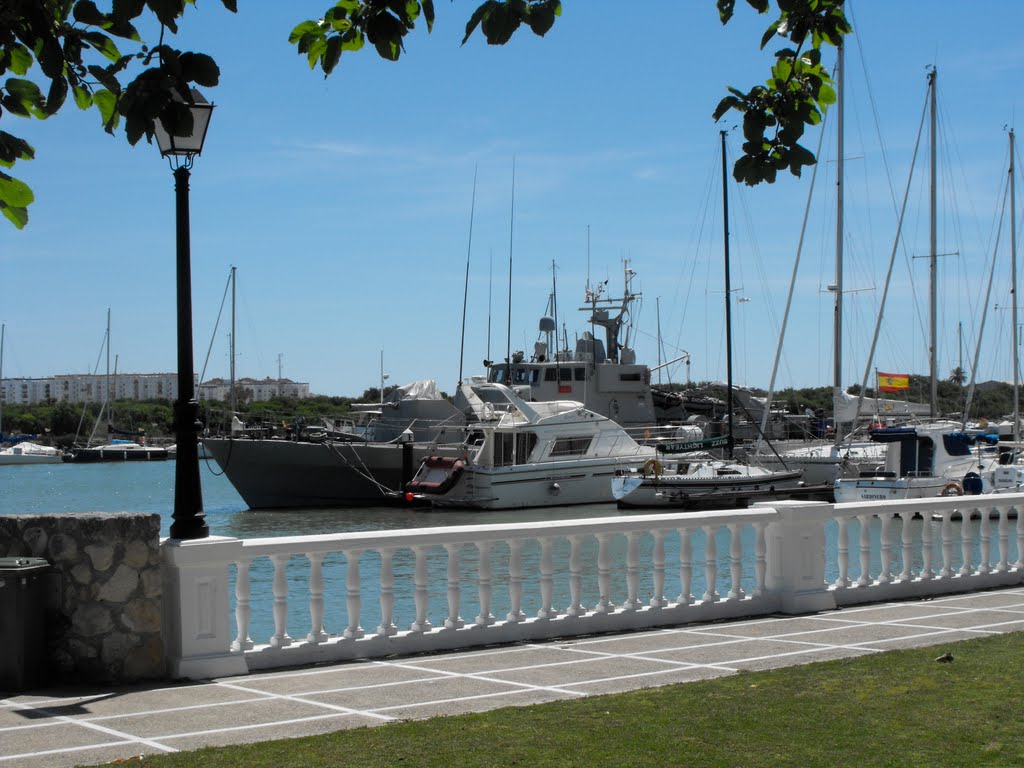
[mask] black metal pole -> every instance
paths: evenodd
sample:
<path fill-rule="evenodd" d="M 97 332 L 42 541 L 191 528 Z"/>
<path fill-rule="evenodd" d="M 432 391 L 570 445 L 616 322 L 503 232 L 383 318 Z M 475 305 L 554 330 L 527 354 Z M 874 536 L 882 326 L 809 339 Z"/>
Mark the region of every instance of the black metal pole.
<path fill-rule="evenodd" d="M 176 200 L 176 232 L 177 314 L 178 398 L 174 405 L 174 423 L 177 446 L 173 522 L 170 528 L 170 537 L 176 539 L 199 539 L 210 536 L 203 509 L 198 456 L 198 433 L 201 427 L 194 385 L 190 253 L 189 194 L 189 171 L 186 164 L 174 169 Z"/>

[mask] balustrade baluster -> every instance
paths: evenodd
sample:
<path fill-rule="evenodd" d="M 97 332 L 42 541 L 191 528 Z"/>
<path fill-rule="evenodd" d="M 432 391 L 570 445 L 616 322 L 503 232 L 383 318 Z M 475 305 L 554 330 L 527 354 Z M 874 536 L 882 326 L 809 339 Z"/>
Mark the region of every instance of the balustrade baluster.
<path fill-rule="evenodd" d="M 541 606 L 537 614 L 539 619 L 550 619 L 556 617 L 558 612 L 552 607 L 553 593 L 553 584 L 554 570 L 552 552 L 554 540 L 549 537 L 545 537 L 541 539 L 540 584 Z"/>
<path fill-rule="evenodd" d="M 972 553 L 972 531 L 970 513 L 970 508 L 961 508 L 961 554 L 962 564 L 958 573 L 962 576 L 967 576 L 973 574 Z"/>
<path fill-rule="evenodd" d="M 759 597 L 763 595 L 765 590 L 765 585 L 767 565 L 766 555 L 767 551 L 766 538 L 766 534 L 767 524 L 760 522 L 754 523 L 755 535 L 755 584 L 754 597 Z"/>
<path fill-rule="evenodd" d="M 860 575 L 857 581 L 858 587 L 866 587 L 872 583 L 872 579 L 870 573 L 870 527 L 871 515 L 858 515 L 857 517 L 859 524 L 859 549 Z"/>
<path fill-rule="evenodd" d="M 582 578 L 581 551 L 583 543 L 583 536 L 570 536 L 570 560 L 569 564 L 570 572 L 569 584 L 570 588 L 570 604 L 566 611 L 566 615 L 577 617 L 585 615 L 587 611 L 582 604 Z"/>
<path fill-rule="evenodd" d="M 931 513 L 927 512 L 922 515 L 921 539 L 922 557 L 922 570 L 920 576 L 921 580 L 931 580 L 934 576 L 934 572 L 932 567 L 933 561 L 933 540 L 934 522 Z"/>
<path fill-rule="evenodd" d="M 251 618 L 250 595 L 250 585 L 249 570 L 252 560 L 247 558 L 236 561 L 236 582 L 235 586 L 236 608 L 235 613 L 237 629 L 237 636 L 230 647 L 234 651 L 251 650 L 255 645 L 249 636 L 249 629 Z"/>
<path fill-rule="evenodd" d="M 595 613 L 600 614 L 610 613 L 614 611 L 614 605 L 610 597 L 611 583 L 610 574 L 611 570 L 610 545 L 610 534 L 599 533 L 597 536 L 599 544 L 598 561 L 598 577 L 599 601 L 595 609 Z"/>
<path fill-rule="evenodd" d="M 290 555 L 284 554 L 276 554 L 271 556 L 274 569 L 273 584 L 273 614 L 275 629 L 274 635 L 270 639 L 270 646 L 277 648 L 289 646 L 292 642 L 292 638 L 287 633 L 287 587 L 286 568 Z"/>
<path fill-rule="evenodd" d="M 984 506 L 979 506 L 978 511 L 980 515 L 979 525 L 980 553 L 980 563 L 979 561 L 977 572 L 981 574 L 986 574 L 991 572 L 990 561 L 991 563 L 991 524 L 989 514 L 989 508 Z"/>
<path fill-rule="evenodd" d="M 913 557 L 914 553 L 913 530 L 913 515 L 901 515 L 901 522 L 902 564 L 902 570 L 899 576 L 899 580 L 904 582 L 913 580 Z"/>
<path fill-rule="evenodd" d="M 680 542 L 680 579 L 681 591 L 676 603 L 688 605 L 693 603 L 695 598 L 692 593 L 692 544 L 689 529 L 679 528 Z"/>
<path fill-rule="evenodd" d="M 1006 573 L 1009 569 L 1009 527 L 1008 510 L 1006 506 L 992 507 L 998 514 L 998 536 L 999 560 L 996 570 L 999 573 Z"/>
<path fill-rule="evenodd" d="M 347 639 L 356 639 L 361 638 L 366 634 L 360 624 L 361 606 L 361 589 L 359 563 L 362 550 L 345 551 L 347 565 L 346 570 L 346 598 L 348 617 L 348 625 L 342 635 Z"/>
<path fill-rule="evenodd" d="M 394 594 L 393 549 L 386 548 L 380 550 L 380 589 L 381 623 L 377 629 L 377 635 L 385 637 L 396 635 L 398 630 L 394 622 Z"/>
<path fill-rule="evenodd" d="M 665 571 L 665 530 L 658 529 L 653 532 L 654 543 L 652 556 L 653 560 L 653 594 L 648 604 L 653 608 L 662 608 L 668 605 L 668 601 L 664 595 Z"/>
<path fill-rule="evenodd" d="M 703 603 L 713 603 L 719 599 L 720 595 L 717 591 L 717 552 L 716 529 L 712 526 L 702 526 L 705 536 L 705 570 L 706 590 L 702 598 Z"/>
<path fill-rule="evenodd" d="M 627 535 L 627 560 L 626 567 L 627 589 L 627 598 L 623 605 L 623 610 L 634 611 L 642 606 L 638 593 L 639 589 L 639 533 L 630 531 Z"/>
<path fill-rule="evenodd" d="M 521 551 L 522 541 L 514 538 L 510 543 L 509 578 L 510 610 L 506 617 L 507 621 L 511 623 L 517 623 L 525 620 L 525 614 L 521 609 L 524 576 L 523 575 Z"/>
<path fill-rule="evenodd" d="M 415 557 L 414 587 L 415 619 L 409 630 L 415 633 L 429 632 L 433 628 L 428 617 L 428 580 L 427 557 L 427 547 L 421 546 L 413 546 Z"/>
<path fill-rule="evenodd" d="M 1010 511 L 1017 517 L 1016 531 L 1017 547 L 1017 560 L 1014 566 L 1019 569 L 1024 568 L 1024 515 L 1019 507 L 1015 505 Z"/>
<path fill-rule="evenodd" d="M 727 600 L 739 600 L 744 598 L 745 594 L 742 588 L 742 559 L 741 524 L 732 523 L 727 526 L 730 533 L 730 566 L 731 588 L 727 595 Z"/>
<path fill-rule="evenodd" d="M 477 542 L 476 546 L 479 554 L 478 575 L 480 611 L 475 620 L 476 626 L 488 626 L 494 624 L 496 619 L 491 612 L 492 590 L 492 579 L 491 556 L 492 544 L 488 542 Z"/>
<path fill-rule="evenodd" d="M 837 528 L 837 561 L 838 575 L 834 586 L 841 588 L 845 588 L 849 586 L 851 582 L 849 578 L 849 518 L 844 517 L 836 518 Z"/>
<path fill-rule="evenodd" d="M 879 512 L 880 524 L 880 550 L 881 570 L 876 581 L 880 584 L 887 584 L 892 582 L 892 537 L 891 528 L 894 517 L 893 513 Z"/>
<path fill-rule="evenodd" d="M 310 564 L 309 581 L 309 605 L 311 624 L 309 633 L 306 639 L 307 643 L 316 644 L 324 642 L 328 639 L 328 635 L 323 626 L 324 607 L 323 588 L 324 584 L 323 573 L 323 561 L 326 554 L 319 552 L 305 554 Z"/>
<path fill-rule="evenodd" d="M 445 544 L 447 556 L 447 585 L 448 615 L 445 621 L 445 629 L 460 629 L 466 624 L 460 615 L 461 594 L 458 555 L 462 545 Z"/>
<path fill-rule="evenodd" d="M 952 566 L 953 548 L 952 521 L 952 511 L 948 510 L 941 513 L 942 517 L 941 528 L 942 544 L 943 566 L 938 577 L 942 578 L 951 578 L 953 574 Z"/>

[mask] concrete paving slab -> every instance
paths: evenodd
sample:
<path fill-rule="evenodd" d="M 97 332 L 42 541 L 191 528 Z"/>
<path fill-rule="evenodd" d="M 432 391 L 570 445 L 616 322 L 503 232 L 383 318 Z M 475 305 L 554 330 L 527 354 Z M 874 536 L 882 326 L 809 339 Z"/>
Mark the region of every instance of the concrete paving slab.
<path fill-rule="evenodd" d="M 316 735 L 354 728 L 381 724 L 381 719 L 354 714 L 336 712 L 312 717 L 223 728 L 217 727 L 183 733 L 166 733 L 159 737 L 161 742 L 180 751 L 189 751 L 207 747 L 251 743 Z"/>
<path fill-rule="evenodd" d="M 242 678 L 226 678 L 225 682 L 235 684 L 242 683 L 246 689 L 276 694 L 297 694 L 315 691 L 345 690 L 381 686 L 400 686 L 408 683 L 436 679 L 438 675 L 413 669 L 404 669 L 400 666 L 383 665 L 378 662 L 360 662 L 330 667 L 320 667 L 303 670 L 249 676 Z"/>

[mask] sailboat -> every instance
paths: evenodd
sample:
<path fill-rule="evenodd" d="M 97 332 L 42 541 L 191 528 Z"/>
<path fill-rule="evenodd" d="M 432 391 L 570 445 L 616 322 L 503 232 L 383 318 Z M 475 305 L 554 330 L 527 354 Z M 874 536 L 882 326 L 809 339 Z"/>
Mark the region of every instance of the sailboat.
<path fill-rule="evenodd" d="M 693 441 L 685 444 L 661 444 L 657 446 L 662 458 L 646 462 L 642 468 L 618 473 L 612 480 L 612 492 L 620 507 L 685 507 L 746 506 L 750 501 L 777 498 L 790 498 L 801 490 L 802 470 L 773 470 L 734 460 L 732 354 L 728 190 L 728 176 L 726 154 L 726 131 L 721 131 L 724 241 L 725 319 L 727 382 L 727 416 L 728 430 L 726 438 Z M 724 444 L 727 459 L 714 459 L 706 453 L 693 459 L 688 455 L 693 451 L 703 451 Z"/>
<path fill-rule="evenodd" d="M 995 446 L 999 437 L 967 433 L 962 423 L 938 422 L 922 425 L 874 430 L 871 438 L 886 447 L 884 464 L 854 477 L 838 478 L 833 491 L 837 502 L 923 498 L 944 495 L 980 494 L 998 491 L 1019 491 L 1024 483 L 1024 467 L 1006 466 Z M 931 415 L 935 417 L 937 409 L 936 312 L 936 145 L 936 70 L 932 69 L 928 81 L 931 118 L 931 220 L 930 224 L 931 274 L 930 310 L 931 314 L 930 365 L 931 377 Z M 1015 217 L 1013 135 L 1010 131 L 1010 164 L 1011 222 Z M 1015 242 L 1011 242 L 1014 270 L 1011 296 L 1016 297 Z M 1016 383 L 1017 372 L 1016 321 L 1014 316 L 1014 374 Z M 1018 415 L 1015 386 L 1015 420 Z M 1010 241 L 1016 241 L 1014 228 Z"/>
<path fill-rule="evenodd" d="M 5 329 L 5 325 L 0 325 L 0 466 L 11 465 L 46 464 L 62 463 L 63 458 L 61 453 L 58 449 L 48 446 L 44 446 L 27 440 L 3 437 L 2 422 L 3 395 L 2 391 L 3 373 L 3 360 Z M 8 447 L 2 447 L 7 442 L 14 443 Z"/>
<path fill-rule="evenodd" d="M 112 424 L 111 407 L 113 398 L 110 365 L 110 312 L 108 308 L 105 340 L 107 364 L 104 400 L 89 438 L 85 446 L 72 449 L 66 460 L 76 463 L 84 463 L 167 460 L 170 454 L 166 448 L 145 445 L 144 434 L 136 431 L 130 432 L 116 429 Z M 109 443 L 92 445 L 92 438 L 106 410 L 108 420 L 107 431 L 109 435 L 119 434 L 134 437 L 134 440 L 112 437 Z"/>

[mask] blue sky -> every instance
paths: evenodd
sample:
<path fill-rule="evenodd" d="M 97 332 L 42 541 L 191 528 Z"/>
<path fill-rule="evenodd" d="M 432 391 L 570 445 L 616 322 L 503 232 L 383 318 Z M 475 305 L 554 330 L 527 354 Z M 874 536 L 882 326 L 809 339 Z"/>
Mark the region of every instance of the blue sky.
<path fill-rule="evenodd" d="M 212 341 L 207 377 L 228 375 L 227 321 L 213 331 L 230 265 L 238 266 L 237 375 L 277 376 L 308 382 L 315 394 L 356 395 L 378 382 L 381 351 L 391 384 L 432 377 L 448 392 L 458 381 L 463 292 L 476 173 L 464 374 L 481 373 L 491 304 L 491 358 L 505 356 L 511 240 L 511 348 L 531 351 L 556 271 L 560 319 L 571 338 L 587 327 L 580 307 L 588 275 L 621 292 L 622 261 L 629 258 L 643 299 L 632 340 L 639 360 L 655 364 L 659 315 L 666 356 L 690 353 L 692 379 L 725 379 L 719 129 L 709 116 L 729 85 L 747 88 L 767 77 L 770 55 L 757 49 L 766 20 L 739 3 L 735 22 L 722 28 L 712 0 L 630 2 L 566 0 L 562 17 L 544 40 L 522 32 L 504 47 L 488 47 L 479 36 L 460 48 L 462 29 L 476 2 L 438 3 L 435 30 L 414 32 L 399 63 L 385 62 L 368 49 L 350 57 L 326 80 L 286 43 L 291 26 L 322 11 L 323 3 L 242 2 L 237 16 L 208 0 L 188 13 L 175 46 L 213 54 L 222 70 L 221 85 L 205 93 L 216 106 L 205 149 L 193 168 L 191 200 L 195 347 L 198 371 Z M 1007 30 L 1024 28 L 1024 6 L 1014 0 L 975 4 L 942 0 L 861 0 L 851 6 L 857 36 L 847 49 L 845 385 L 861 380 L 886 269 L 925 97 L 927 65 L 939 66 L 939 240 L 940 264 L 939 371 L 944 376 L 959 362 L 958 323 L 965 361 L 973 355 L 1006 178 L 1008 126 L 1013 126 L 1024 72 L 1024 50 Z M 4 117 L 3 128 L 32 142 L 38 158 L 15 169 L 37 192 L 26 230 L 0 225 L 0 320 L 7 324 L 4 377 L 43 376 L 94 369 L 111 307 L 113 351 L 124 372 L 171 372 L 175 366 L 173 178 L 154 146 L 104 135 L 97 114 L 68 108 L 46 123 Z M 767 385 L 810 182 L 810 173 L 749 190 L 730 184 L 735 379 L 742 384 Z M 827 386 L 832 380 L 832 303 L 825 286 L 834 281 L 834 139 L 828 126 L 777 386 Z M 927 373 L 927 259 L 927 170 L 921 158 L 912 190 L 875 367 L 888 371 Z M 978 378 L 1011 379 L 1008 223 L 1004 223 Z M 737 130 L 729 134 L 729 155 L 735 160 L 742 139 Z M 804 144 L 816 149 L 818 130 Z"/>

